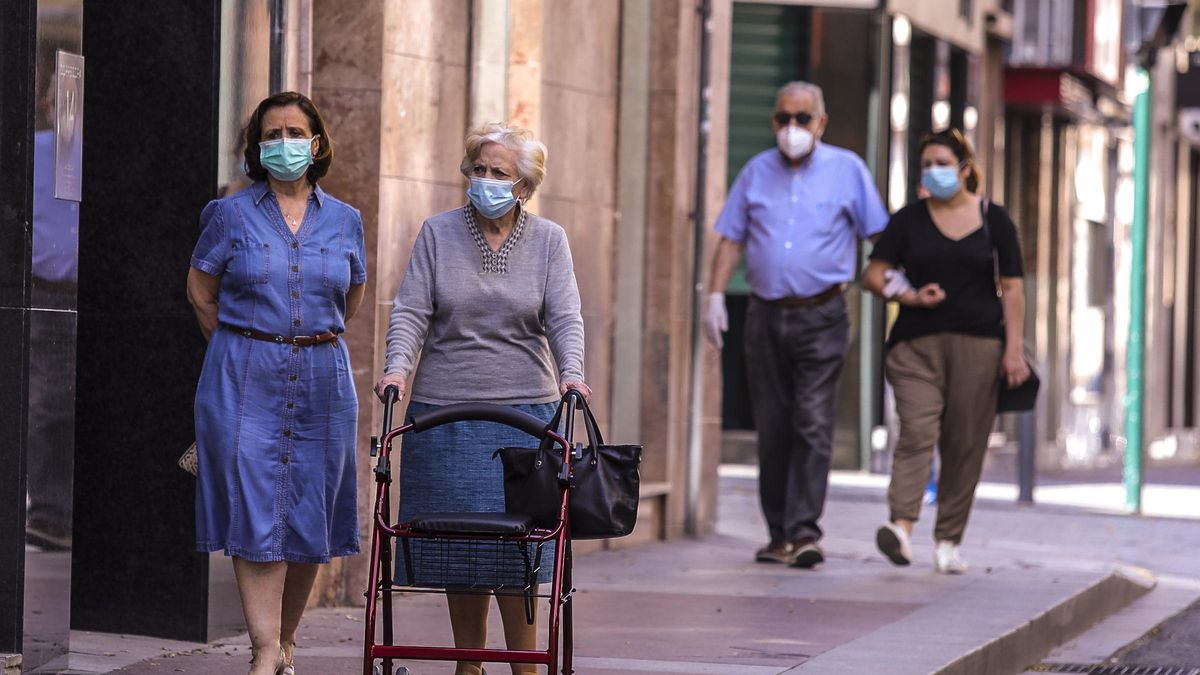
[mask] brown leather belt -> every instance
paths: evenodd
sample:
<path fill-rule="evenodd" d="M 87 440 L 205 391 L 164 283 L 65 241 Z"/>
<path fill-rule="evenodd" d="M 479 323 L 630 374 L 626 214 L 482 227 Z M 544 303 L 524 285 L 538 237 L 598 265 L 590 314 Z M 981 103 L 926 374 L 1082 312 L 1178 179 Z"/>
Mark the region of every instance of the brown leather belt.
<path fill-rule="evenodd" d="M 800 297 L 786 297 L 774 300 L 770 300 L 757 298 L 763 302 L 775 307 L 803 307 L 819 305 L 824 303 L 844 293 L 846 288 L 846 283 L 834 285 L 815 295 Z"/>
<path fill-rule="evenodd" d="M 222 324 L 225 329 L 251 339 L 296 346 L 311 346 L 329 342 L 336 343 L 339 334 L 329 331 L 315 335 L 297 336 L 287 336 L 264 333 L 251 329 Z"/>

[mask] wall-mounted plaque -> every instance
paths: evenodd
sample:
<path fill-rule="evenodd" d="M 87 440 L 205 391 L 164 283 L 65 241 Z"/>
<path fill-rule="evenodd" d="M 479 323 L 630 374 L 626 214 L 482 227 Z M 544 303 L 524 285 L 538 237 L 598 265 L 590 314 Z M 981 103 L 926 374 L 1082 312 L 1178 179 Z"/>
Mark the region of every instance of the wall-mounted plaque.
<path fill-rule="evenodd" d="M 84 71 L 84 56 L 59 50 L 56 54 L 55 125 L 55 183 L 54 196 L 58 199 L 81 202 Z"/>

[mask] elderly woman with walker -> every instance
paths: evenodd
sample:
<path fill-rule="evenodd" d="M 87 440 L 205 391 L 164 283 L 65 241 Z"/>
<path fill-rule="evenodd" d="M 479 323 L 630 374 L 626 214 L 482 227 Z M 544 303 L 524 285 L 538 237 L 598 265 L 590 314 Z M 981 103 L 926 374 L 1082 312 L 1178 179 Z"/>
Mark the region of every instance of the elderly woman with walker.
<path fill-rule="evenodd" d="M 466 205 L 428 218 L 417 236 L 410 261 L 394 303 L 387 338 L 387 365 L 375 389 L 381 400 L 388 385 L 410 395 L 409 416 L 454 403 L 483 402 L 506 405 L 549 422 L 562 395 L 572 388 L 591 398 L 583 373 L 584 326 L 571 254 L 563 227 L 528 211 L 525 205 L 545 177 L 546 148 L 527 131 L 493 122 L 469 132 L 460 169 L 469 182 Z M 455 422 L 405 438 L 400 463 L 400 521 L 422 512 L 504 512 L 503 470 L 491 454 L 498 448 L 528 443 L 524 433 L 499 424 L 486 422 Z M 461 648 L 484 647 L 490 595 L 448 592 L 447 599 L 455 646 Z M 535 649 L 537 626 L 527 621 L 522 595 L 496 591 L 508 649 Z M 478 675 L 484 671 L 479 662 L 457 662 L 456 675 Z M 534 665 L 512 663 L 513 674 L 537 673 Z M 401 565 L 395 580 L 403 586 L 411 582 Z M 551 570 L 544 565 L 537 582 L 548 582 Z"/>

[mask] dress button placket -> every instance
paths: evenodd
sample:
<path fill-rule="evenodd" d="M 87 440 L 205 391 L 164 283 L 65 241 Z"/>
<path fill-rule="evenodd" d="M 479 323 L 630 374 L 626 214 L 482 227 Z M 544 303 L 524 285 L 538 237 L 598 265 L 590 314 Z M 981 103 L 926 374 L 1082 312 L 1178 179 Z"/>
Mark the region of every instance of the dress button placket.
<path fill-rule="evenodd" d="M 288 361 L 288 384 L 285 388 L 285 404 L 282 454 L 281 461 L 285 468 L 285 485 L 288 482 L 286 478 L 289 474 L 287 470 L 293 445 L 294 407 L 299 387 L 298 381 L 301 363 L 301 347 L 293 345 L 290 350 Z M 300 270 L 302 262 L 299 241 L 293 241 L 288 251 L 290 272 L 288 278 L 289 308 L 293 327 L 298 327 L 302 325 L 301 280 Z M 299 334 L 299 330 L 292 330 L 293 335 Z"/>

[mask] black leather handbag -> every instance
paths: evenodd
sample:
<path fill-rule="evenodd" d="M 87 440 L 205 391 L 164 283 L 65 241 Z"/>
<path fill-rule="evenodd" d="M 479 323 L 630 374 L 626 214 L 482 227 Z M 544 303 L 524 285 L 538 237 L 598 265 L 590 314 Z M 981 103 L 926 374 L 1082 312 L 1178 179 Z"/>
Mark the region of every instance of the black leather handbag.
<path fill-rule="evenodd" d="M 1016 387 L 1008 387 L 1006 383 L 1002 382 L 997 401 L 997 413 L 1032 411 L 1035 406 L 1040 387 L 1040 379 L 1036 371 L 1033 361 L 1026 354 L 1026 362 L 1030 372 L 1029 377 Z"/>
<path fill-rule="evenodd" d="M 575 443 L 567 485 L 570 489 L 569 536 L 574 539 L 620 538 L 631 533 L 636 523 L 640 484 L 639 468 L 642 452 L 641 445 L 605 445 L 594 417 L 581 396 L 576 396 L 584 421 L 589 444 Z M 506 512 L 531 516 L 538 527 L 554 527 L 558 522 L 560 499 L 560 475 L 563 469 L 562 449 L 546 438 L 537 448 L 506 447 L 495 451 L 503 463 Z M 564 398 L 550 423 L 549 428 L 558 428 L 566 405 Z"/>

